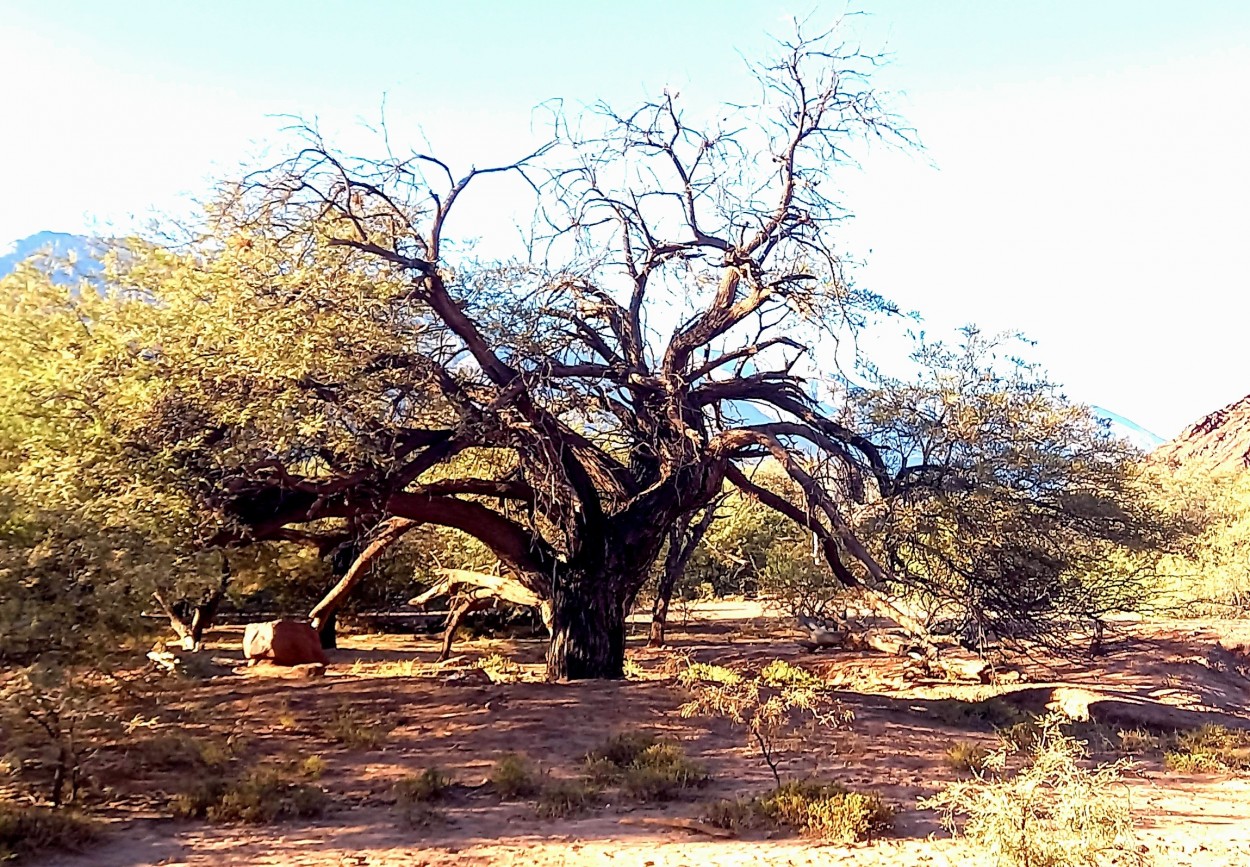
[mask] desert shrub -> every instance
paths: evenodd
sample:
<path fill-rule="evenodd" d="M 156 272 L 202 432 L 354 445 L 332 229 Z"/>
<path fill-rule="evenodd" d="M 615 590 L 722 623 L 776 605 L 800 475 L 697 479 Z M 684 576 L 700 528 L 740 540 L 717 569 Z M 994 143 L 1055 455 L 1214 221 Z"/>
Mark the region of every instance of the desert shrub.
<path fill-rule="evenodd" d="M 961 741 L 953 744 L 947 748 L 944 754 L 944 764 L 950 769 L 963 772 L 970 772 L 974 774 L 981 774 L 986 768 L 990 753 L 988 749 L 974 743 Z"/>
<path fill-rule="evenodd" d="M 1164 764 L 1168 769 L 1182 773 L 1232 773 L 1250 769 L 1250 731 L 1236 730 L 1217 725 L 1205 725 L 1197 729 L 1178 733 L 1170 738 L 1164 756 Z"/>
<path fill-rule="evenodd" d="M 386 740 L 393 726 L 389 719 L 369 716 L 359 709 L 346 706 L 339 706 L 322 726 L 322 735 L 352 750 L 377 750 Z"/>
<path fill-rule="evenodd" d="M 62 809 L 52 809 L 0 801 L 0 861 L 25 858 L 50 850 L 79 850 L 98 836 L 97 825 L 73 811 Z"/>
<path fill-rule="evenodd" d="M 310 755 L 299 762 L 298 769 L 299 775 L 310 780 L 319 780 L 324 773 L 328 765 L 326 761 L 319 755 Z"/>
<path fill-rule="evenodd" d="M 394 788 L 397 801 L 402 804 L 425 803 L 440 800 L 445 797 L 452 781 L 438 769 L 432 767 L 426 769 L 419 774 L 402 779 L 396 783 Z"/>
<path fill-rule="evenodd" d="M 1142 729 L 1133 729 L 1116 731 L 1116 747 L 1121 753 L 1131 756 L 1158 751 L 1162 745 L 1159 737 Z"/>
<path fill-rule="evenodd" d="M 539 818 L 546 819 L 563 818 L 584 813 L 600 803 L 601 792 L 597 786 L 587 780 L 555 780 L 542 787 L 535 805 L 535 813 Z"/>
<path fill-rule="evenodd" d="M 104 733 L 121 731 L 110 693 L 115 685 L 107 674 L 67 668 L 51 660 L 21 669 L 0 680 L 0 740 L 7 758 L 15 767 L 14 778 L 27 792 L 58 806 L 76 801 L 87 778 L 88 766 Z"/>
<path fill-rule="evenodd" d="M 1045 719 L 1025 765 L 1013 776 L 1001 774 L 950 784 L 942 792 L 921 802 L 922 807 L 938 810 L 946 827 L 956 834 L 962 818 L 962 835 L 997 863 L 1022 867 L 1077 867 L 1118 863 L 1139 864 L 1144 862 L 1136 842 L 1127 793 L 1121 785 L 1123 762 L 1087 770 L 1081 763 L 1085 756 L 1083 744 L 1062 732 L 1058 718 Z M 987 764 L 1001 772 L 1009 750 L 1004 747 L 987 758 Z"/>
<path fill-rule="evenodd" d="M 823 680 L 799 666 L 794 665 L 784 660 L 777 659 L 772 661 L 761 670 L 759 677 L 762 682 L 773 687 L 784 687 L 789 686 L 803 688 L 818 688 L 824 685 Z"/>
<path fill-rule="evenodd" d="M 1039 722 L 1034 717 L 1015 723 L 997 728 L 995 733 L 1001 742 L 1008 748 L 1015 751 L 1025 750 L 1033 746 L 1041 736 L 1042 731 Z"/>
<path fill-rule="evenodd" d="M 696 681 L 692 683 L 693 697 L 679 710 L 681 717 L 706 716 L 725 718 L 745 729 L 749 743 L 757 748 L 761 758 L 769 768 L 778 787 L 782 785 L 779 768 L 782 754 L 802 746 L 804 731 L 813 726 L 835 727 L 849 721 L 849 714 L 825 692 L 808 687 L 789 685 L 771 687 L 758 676 L 749 680 L 723 681 Z"/>
<path fill-rule="evenodd" d="M 149 770 L 169 770 L 202 768 L 219 769 L 227 765 L 232 757 L 232 751 L 228 744 L 214 738 L 196 737 L 181 729 L 170 729 L 145 737 L 131 740 L 127 753 L 128 757 L 143 768 Z"/>
<path fill-rule="evenodd" d="M 997 697 L 976 701 L 967 701 L 956 699 L 943 699 L 932 702 L 928 709 L 928 715 L 938 722 L 955 727 L 978 729 L 1005 729 L 1020 723 L 1029 723 L 1034 716 Z"/>
<path fill-rule="evenodd" d="M 894 810 L 876 792 L 853 792 L 837 784 L 807 780 L 789 782 L 764 795 L 752 798 L 723 801 L 711 805 L 706 814 L 707 821 L 714 826 L 739 831 L 780 828 L 787 828 L 802 835 L 830 842 L 846 843 L 866 840 L 889 831 L 893 825 Z"/>
<path fill-rule="evenodd" d="M 688 667 L 677 675 L 678 682 L 683 686 L 690 687 L 708 683 L 712 684 L 735 685 L 742 681 L 742 675 L 735 671 L 724 667 L 705 663 L 690 663 Z"/>
<path fill-rule="evenodd" d="M 538 775 L 528 760 L 519 754 L 509 753 L 500 758 L 493 767 L 488 780 L 496 793 L 505 799 L 513 799 L 527 797 L 537 793 L 540 787 Z"/>
<path fill-rule="evenodd" d="M 323 789 L 298 781 L 291 774 L 275 769 L 256 769 L 245 776 L 232 780 L 221 778 L 204 781 L 192 790 L 175 796 L 171 807 L 175 818 L 193 818 L 225 823 L 251 823 L 260 824 L 284 820 L 320 816 L 326 808 L 329 799 Z"/>
<path fill-rule="evenodd" d="M 479 669 L 486 673 L 490 680 L 495 683 L 514 683 L 519 680 L 523 671 L 522 666 L 510 659 L 498 653 L 493 653 L 479 660 L 476 665 Z"/>
<path fill-rule="evenodd" d="M 622 768 L 631 765 L 646 751 L 659 743 L 658 738 L 652 733 L 633 731 L 623 731 L 612 735 L 602 744 L 588 753 L 586 757 L 588 762 L 603 760 L 614 766 Z"/>
<path fill-rule="evenodd" d="M 617 784 L 624 793 L 641 801 L 664 801 L 676 798 L 686 791 L 706 784 L 711 777 L 703 766 L 689 759 L 677 744 L 658 742 L 654 736 L 645 733 L 625 732 L 616 735 L 588 754 L 585 761 L 584 776 L 590 782 L 598 785 Z"/>

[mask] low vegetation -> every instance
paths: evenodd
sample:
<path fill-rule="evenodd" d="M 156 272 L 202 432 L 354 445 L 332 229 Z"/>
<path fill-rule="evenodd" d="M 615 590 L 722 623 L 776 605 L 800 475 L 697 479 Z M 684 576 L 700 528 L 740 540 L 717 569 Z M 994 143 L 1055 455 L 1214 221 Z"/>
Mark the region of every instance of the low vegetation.
<path fill-rule="evenodd" d="M 640 801 L 649 802 L 674 800 L 691 789 L 703 787 L 711 778 L 704 767 L 688 758 L 678 744 L 662 742 L 649 733 L 625 732 L 615 735 L 585 758 L 584 775 L 590 783 L 600 785 L 618 785 L 623 793 Z"/>
<path fill-rule="evenodd" d="M 944 754 L 944 764 L 949 768 L 956 771 L 972 773 L 978 775 L 985 771 L 990 754 L 988 749 L 980 745 L 968 742 L 960 741 L 947 748 Z"/>
<path fill-rule="evenodd" d="M 394 789 L 397 802 L 403 805 L 419 803 L 427 803 L 442 800 L 447 794 L 452 782 L 439 768 L 427 768 L 419 774 L 401 779 L 395 785 Z"/>
<path fill-rule="evenodd" d="M 813 687 L 803 671 L 776 660 L 751 679 L 711 665 L 698 670 L 694 665 L 688 671 L 698 673 L 678 678 L 692 691 L 692 699 L 680 708 L 681 717 L 705 716 L 725 718 L 746 730 L 749 744 L 757 749 L 762 760 L 769 768 L 779 789 L 782 785 L 780 766 L 784 753 L 796 751 L 802 744 L 802 735 L 820 727 L 835 728 L 850 721 L 850 714 L 826 693 Z M 763 676 L 768 671 L 777 685 L 770 684 Z"/>
<path fill-rule="evenodd" d="M 1170 770 L 1180 773 L 1233 773 L 1250 770 L 1250 731 L 1229 729 L 1219 725 L 1207 725 L 1197 729 L 1179 733 L 1169 738 L 1163 764 Z"/>
<path fill-rule="evenodd" d="M 529 797 L 537 793 L 541 787 L 541 779 L 539 774 L 525 756 L 513 752 L 505 755 L 494 764 L 489 777 L 489 782 L 494 791 L 502 798 L 511 800 Z"/>
<path fill-rule="evenodd" d="M 985 764 L 995 772 L 972 780 L 952 783 L 937 795 L 922 801 L 920 806 L 937 810 L 950 832 L 959 834 L 988 856 L 992 863 L 1017 867 L 1075 867 L 1106 864 L 1145 864 L 1145 859 L 1136 841 L 1128 794 L 1121 781 L 1123 762 L 1087 769 L 1083 744 L 1062 732 L 1058 719 L 1046 718 L 1022 768 L 1012 775 L 1005 772 L 1010 748 L 1005 746 L 987 758 Z"/>
<path fill-rule="evenodd" d="M 341 706 L 336 709 L 322 728 L 322 734 L 329 739 L 346 747 L 351 750 L 376 750 L 385 743 L 394 724 L 386 717 L 372 716 L 362 709 L 345 706 Z"/>
<path fill-rule="evenodd" d="M 307 782 L 289 771 L 278 768 L 258 768 L 236 779 L 218 778 L 203 781 L 190 791 L 175 796 L 170 808 L 176 818 L 205 819 L 212 822 L 265 824 L 277 821 L 321 816 L 328 806 L 329 798 L 322 789 Z"/>
<path fill-rule="evenodd" d="M 0 800 L 0 862 L 31 857 L 54 850 L 71 851 L 80 850 L 98 837 L 97 824 L 72 811 L 13 803 Z"/>
<path fill-rule="evenodd" d="M 602 802 L 602 789 L 586 779 L 561 779 L 548 781 L 539 791 L 535 807 L 535 815 L 542 819 L 556 819 L 584 814 Z"/>
<path fill-rule="evenodd" d="M 762 796 L 716 802 L 709 807 L 706 817 L 710 825 L 739 832 L 759 830 L 788 829 L 801 835 L 833 843 L 848 843 L 868 840 L 889 832 L 893 825 L 894 809 L 875 792 L 853 792 L 838 784 L 807 780 L 789 782 Z"/>

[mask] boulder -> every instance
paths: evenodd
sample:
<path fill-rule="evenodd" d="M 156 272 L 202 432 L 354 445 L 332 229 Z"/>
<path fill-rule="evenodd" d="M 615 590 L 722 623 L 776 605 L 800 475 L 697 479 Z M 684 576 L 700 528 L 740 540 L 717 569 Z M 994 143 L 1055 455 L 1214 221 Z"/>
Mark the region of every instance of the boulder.
<path fill-rule="evenodd" d="M 243 640 L 243 653 L 250 663 L 260 660 L 267 660 L 277 665 L 292 666 L 313 664 L 328 665 L 329 660 L 321 646 L 319 635 L 310 624 L 291 620 L 278 620 L 270 622 L 247 624 Z"/>

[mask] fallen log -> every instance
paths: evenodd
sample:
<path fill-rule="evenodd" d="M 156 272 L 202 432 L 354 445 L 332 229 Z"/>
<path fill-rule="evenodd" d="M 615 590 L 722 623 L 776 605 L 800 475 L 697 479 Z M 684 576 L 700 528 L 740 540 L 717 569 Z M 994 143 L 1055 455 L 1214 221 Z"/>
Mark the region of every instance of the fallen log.
<path fill-rule="evenodd" d="M 420 608 L 433 599 L 446 596 L 452 599 L 451 612 L 448 619 L 439 660 L 446 660 L 450 655 L 455 632 L 468 613 L 490 607 L 500 601 L 524 607 L 537 608 L 549 635 L 552 629 L 553 618 L 551 603 L 513 577 L 488 574 L 469 570 L 443 568 L 439 570 L 444 579 L 419 596 L 409 599 L 408 605 Z"/>

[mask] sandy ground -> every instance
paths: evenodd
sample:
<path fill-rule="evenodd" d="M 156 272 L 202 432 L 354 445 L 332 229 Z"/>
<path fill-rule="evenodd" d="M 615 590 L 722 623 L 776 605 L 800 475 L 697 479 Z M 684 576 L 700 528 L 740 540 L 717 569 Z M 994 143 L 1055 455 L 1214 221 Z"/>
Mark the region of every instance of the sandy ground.
<path fill-rule="evenodd" d="M 321 783 L 333 797 L 334 809 L 318 821 L 255 827 L 183 823 L 157 818 L 170 779 L 116 782 L 125 809 L 115 812 L 111 833 L 89 853 L 35 863 L 70 865 L 478 865 L 639 865 L 974 865 L 980 862 L 964 843 L 952 840 L 916 802 L 957 776 L 942 764 L 943 751 L 956 740 L 995 744 L 993 732 L 953 727 L 933 717 L 935 703 L 945 699 L 979 700 L 1003 692 L 1028 701 L 1088 704 L 1109 698 L 1138 707 L 1183 708 L 1198 717 L 1250 726 L 1250 685 L 1243 658 L 1220 648 L 1250 641 L 1250 624 L 1227 622 L 1126 624 L 1105 655 L 1091 662 L 1035 661 L 1023 668 L 1026 682 L 992 686 L 909 679 L 900 659 L 869 653 L 802 654 L 774 621 L 749 604 L 705 611 L 674 631 L 670 649 L 646 650 L 640 631 L 629 647 L 643 679 L 619 683 L 548 684 L 536 681 L 543 647 L 536 641 L 475 641 L 458 646 L 464 662 L 444 669 L 432 665 L 437 643 L 426 637 L 361 635 L 345 639 L 326 678 L 301 680 L 261 667 L 189 685 L 169 712 L 211 731 L 235 733 L 254 762 L 319 754 L 328 766 Z M 765 791 L 772 779 L 737 730 L 722 721 L 680 718 L 675 711 L 686 695 L 670 678 L 675 657 L 742 666 L 778 657 L 791 659 L 832 681 L 855 720 L 843 730 L 822 733 L 787 763 L 792 776 L 815 774 L 879 791 L 899 809 L 896 836 L 857 846 L 824 846 L 792 838 L 722 840 L 648 824 L 648 820 L 697 816 L 709 800 Z M 663 805 L 609 804 L 586 818 L 543 822 L 523 803 L 502 803 L 481 785 L 494 761 L 508 751 L 524 752 L 555 776 L 573 776 L 586 751 L 625 726 L 679 739 L 689 754 L 710 766 L 715 782 L 695 800 Z M 1144 845 L 1158 864 L 1198 867 L 1250 864 L 1250 777 L 1165 773 L 1157 756 L 1143 759 L 1127 783 Z M 431 766 L 443 768 L 459 785 L 446 811 L 447 821 L 427 828 L 407 828 L 390 800 L 393 781 Z M 317 727 L 335 709 L 349 706 L 387 717 L 396 725 L 379 750 L 353 752 L 326 740 Z M 468 666 L 492 652 L 520 661 L 530 682 L 491 684 Z M 216 653 L 230 662 L 237 636 L 222 632 Z"/>

